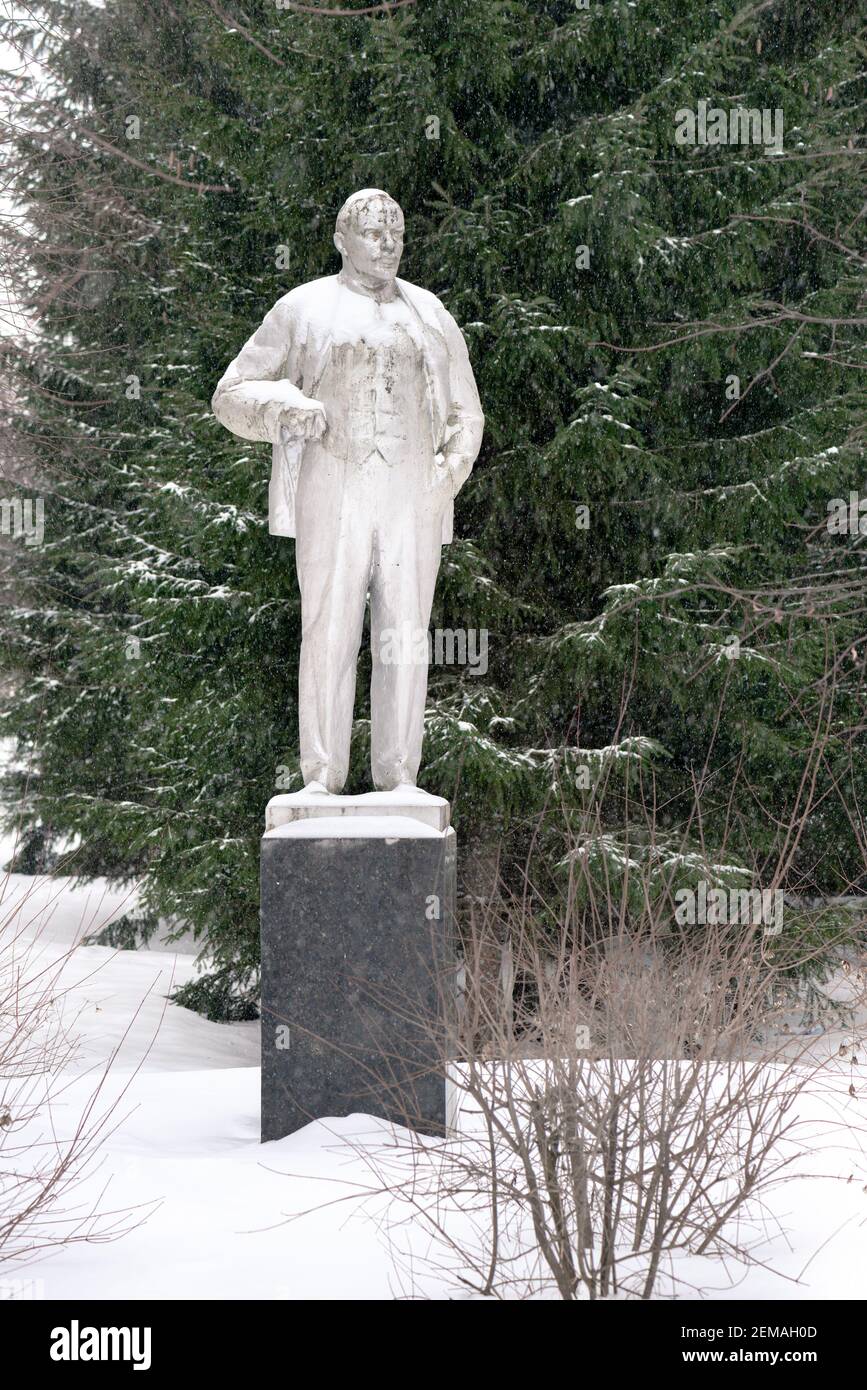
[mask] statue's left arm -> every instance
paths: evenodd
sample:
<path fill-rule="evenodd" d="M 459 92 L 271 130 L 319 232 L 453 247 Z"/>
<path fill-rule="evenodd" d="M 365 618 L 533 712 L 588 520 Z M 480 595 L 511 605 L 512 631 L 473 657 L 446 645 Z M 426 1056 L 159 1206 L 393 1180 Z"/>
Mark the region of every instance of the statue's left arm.
<path fill-rule="evenodd" d="M 464 337 L 453 316 L 440 305 L 442 324 L 448 346 L 450 397 L 447 423 L 449 432 L 442 456 L 452 475 L 455 496 L 469 476 L 481 446 L 484 426 L 484 416 Z"/>

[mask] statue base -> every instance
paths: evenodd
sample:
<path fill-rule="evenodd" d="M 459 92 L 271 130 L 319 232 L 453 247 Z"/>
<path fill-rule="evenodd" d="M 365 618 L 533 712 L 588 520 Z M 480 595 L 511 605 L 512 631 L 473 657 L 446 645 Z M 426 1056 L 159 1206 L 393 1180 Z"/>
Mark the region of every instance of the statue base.
<path fill-rule="evenodd" d="M 268 807 L 261 856 L 262 1031 L 262 1141 L 281 1138 L 315 1119 L 365 1112 L 428 1134 L 446 1133 L 445 1064 L 454 963 L 450 941 L 455 909 L 456 849 L 447 802 L 411 787 L 356 797 L 298 794 L 274 797 Z"/>

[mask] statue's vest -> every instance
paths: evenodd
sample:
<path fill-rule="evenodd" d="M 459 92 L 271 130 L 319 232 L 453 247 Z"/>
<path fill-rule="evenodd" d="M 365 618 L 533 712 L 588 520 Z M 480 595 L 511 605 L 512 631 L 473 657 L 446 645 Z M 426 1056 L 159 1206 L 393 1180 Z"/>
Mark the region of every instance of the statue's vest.
<path fill-rule="evenodd" d="M 410 462 L 417 464 L 418 476 L 430 468 L 435 453 L 423 351 L 401 324 L 395 324 L 373 344 L 365 341 L 331 344 L 325 369 L 316 390 L 326 409 L 329 427 L 320 447 L 333 456 L 351 463 L 363 463 L 375 452 L 392 467 Z"/>

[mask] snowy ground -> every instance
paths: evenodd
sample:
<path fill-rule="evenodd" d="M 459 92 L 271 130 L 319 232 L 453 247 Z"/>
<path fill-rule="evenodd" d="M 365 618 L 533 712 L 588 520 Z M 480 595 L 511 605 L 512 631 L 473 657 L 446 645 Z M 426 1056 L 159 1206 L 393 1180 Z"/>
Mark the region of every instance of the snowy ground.
<path fill-rule="evenodd" d="M 463 1296 L 441 1276 L 423 1271 L 428 1236 L 411 1218 L 398 1234 L 401 1247 L 412 1250 L 419 1281 L 412 1283 L 406 1258 L 395 1262 L 386 1234 L 384 1199 L 353 1196 L 377 1186 L 368 1158 L 389 1139 L 383 1124 L 366 1116 L 321 1120 L 289 1138 L 263 1146 L 258 1143 L 258 1024 L 214 1024 L 165 1001 L 171 988 L 193 977 L 196 966 L 190 946 L 120 952 L 72 944 L 131 907 L 129 895 L 97 885 L 9 876 L 2 885 L 2 918 L 13 912 L 45 964 L 64 958 L 63 1020 L 79 1040 L 53 1120 L 59 1132 L 74 1122 L 98 1081 L 105 1061 L 129 1027 L 100 1102 L 119 1094 L 118 1125 L 101 1150 L 100 1165 L 75 1194 L 75 1202 L 121 1213 L 129 1232 L 105 1244 L 70 1246 L 26 1265 L 0 1265 L 0 1297 L 96 1298 L 357 1299 Z M 863 1259 L 867 1200 L 864 1086 L 850 1096 L 851 1064 L 830 1060 L 825 1070 L 823 1093 L 802 1101 L 814 1138 L 798 1162 L 803 1177 L 779 1189 L 770 1201 L 766 1268 L 753 1268 L 732 1288 L 720 1267 L 683 1263 L 675 1272 L 701 1286 L 706 1297 L 855 1299 L 867 1297 L 867 1268 Z M 844 1124 L 828 1138 L 828 1115 Z M 820 1040 L 827 1053 L 836 1051 L 837 1037 Z"/>

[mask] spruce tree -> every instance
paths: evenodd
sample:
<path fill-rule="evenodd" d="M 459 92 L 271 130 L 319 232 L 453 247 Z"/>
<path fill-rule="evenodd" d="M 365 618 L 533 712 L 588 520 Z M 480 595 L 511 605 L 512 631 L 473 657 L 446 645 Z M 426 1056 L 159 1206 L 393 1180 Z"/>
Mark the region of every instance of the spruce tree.
<path fill-rule="evenodd" d="M 857 752 L 864 697 L 862 532 L 828 530 L 829 504 L 863 485 L 864 148 L 857 117 L 865 96 L 855 0 L 695 5 L 689 0 L 418 0 L 347 17 L 264 0 L 109 0 L 100 8 L 70 0 L 40 0 L 5 33 L 37 66 L 21 85 L 9 137 L 20 208 L 8 239 L 18 294 L 36 326 L 7 352 L 9 454 L 23 460 L 6 492 L 45 499 L 45 543 L 7 538 L 0 651 L 13 691 L 0 725 L 21 755 L 5 791 L 31 838 L 78 836 L 75 871 L 142 881 L 146 908 L 196 929 L 211 971 L 185 1001 L 224 1017 L 255 1009 L 258 838 L 267 797 L 299 785 L 295 699 L 300 629 L 293 542 L 267 535 L 268 449 L 229 438 L 207 408 L 222 370 L 280 293 L 338 266 L 331 239 L 335 210 L 355 187 L 384 186 L 404 207 L 408 237 L 401 275 L 439 294 L 466 334 L 487 420 L 483 452 L 457 506 L 456 543 L 445 551 L 432 625 L 488 633 L 487 668 L 432 668 L 422 785 L 451 798 L 467 875 L 488 846 L 516 866 L 534 846 L 545 865 L 558 863 L 595 794 L 598 835 L 584 838 L 585 864 L 615 880 L 634 851 L 628 788 L 647 774 L 657 788 L 654 846 L 661 886 L 680 880 L 693 843 L 720 873 L 779 852 L 780 825 L 797 812 L 822 725 L 822 786 L 791 857 L 792 882 L 802 891 L 833 892 L 852 883 L 867 772 Z M 678 142 L 678 113 L 698 109 L 782 112 L 783 144 Z M 350 791 L 367 787 L 364 657 Z M 696 772 L 713 788 L 701 827 L 693 823 Z M 725 792 L 734 765 L 752 792 L 733 809 Z"/>

